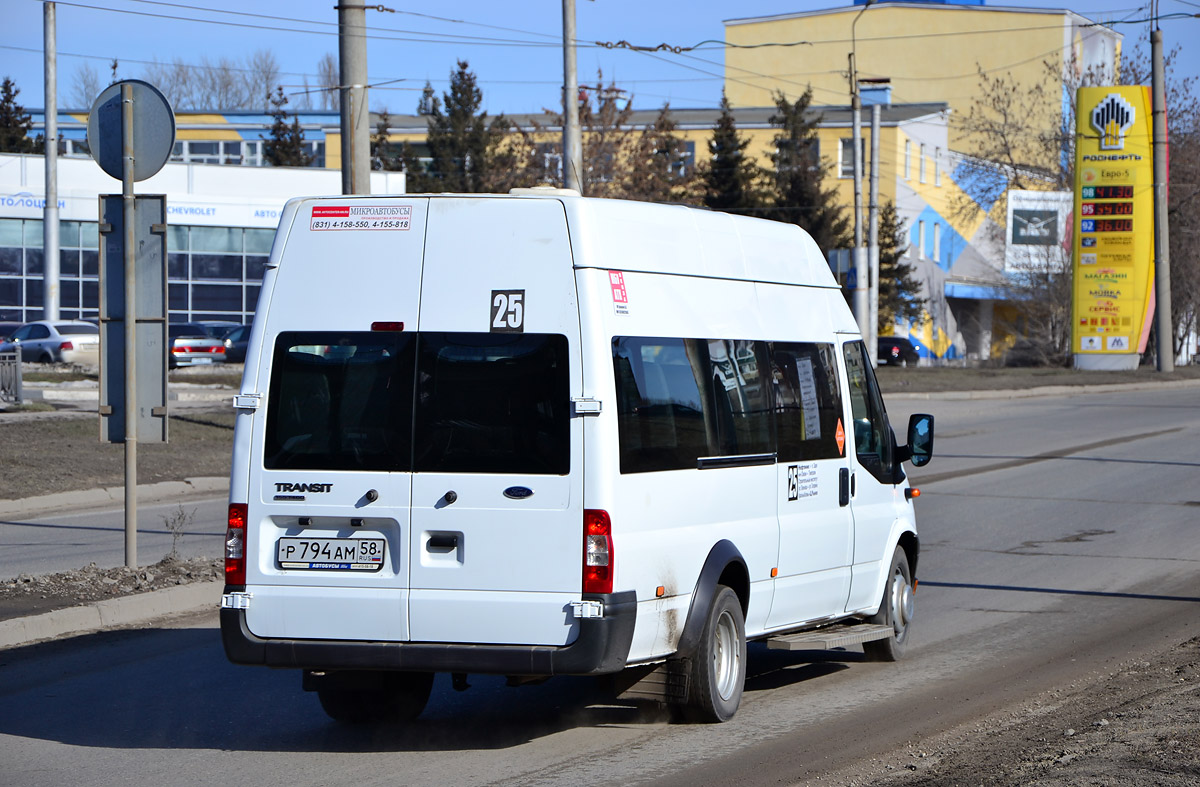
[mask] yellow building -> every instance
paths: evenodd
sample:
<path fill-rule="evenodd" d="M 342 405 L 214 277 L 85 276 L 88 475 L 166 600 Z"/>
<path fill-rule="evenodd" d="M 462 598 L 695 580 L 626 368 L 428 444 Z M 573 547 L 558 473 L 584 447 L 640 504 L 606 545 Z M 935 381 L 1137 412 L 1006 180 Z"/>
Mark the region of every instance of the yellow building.
<path fill-rule="evenodd" d="M 1044 140 L 1059 132 L 1077 86 L 1085 76 L 1101 83 L 1112 80 L 1120 57 L 1122 34 L 1069 10 L 986 6 L 982 0 L 959 2 L 884 2 L 726 21 L 725 91 L 734 108 L 768 105 L 777 91 L 794 98 L 811 85 L 814 103 L 850 103 L 850 53 L 859 79 L 889 79 L 896 104 L 941 102 L 949 109 L 947 146 L 934 151 L 936 187 L 925 177 L 899 177 L 894 200 L 908 224 L 914 259 L 929 298 L 930 319 L 920 326 L 903 326 L 937 358 L 988 358 L 1012 337 L 1003 335 L 1001 314 L 1010 314 L 1004 269 L 1006 207 L 1003 189 L 977 180 L 976 157 L 991 153 L 994 143 L 974 130 L 973 116 L 1000 120 L 997 112 L 988 113 L 981 85 L 986 81 L 1022 96 L 1040 95 L 1040 103 L 1014 106 L 1015 154 L 1036 182 L 1039 171 L 1053 172 L 1060 164 L 1061 151 Z M 929 151 L 920 152 L 921 140 L 903 139 L 908 154 L 924 164 Z"/>

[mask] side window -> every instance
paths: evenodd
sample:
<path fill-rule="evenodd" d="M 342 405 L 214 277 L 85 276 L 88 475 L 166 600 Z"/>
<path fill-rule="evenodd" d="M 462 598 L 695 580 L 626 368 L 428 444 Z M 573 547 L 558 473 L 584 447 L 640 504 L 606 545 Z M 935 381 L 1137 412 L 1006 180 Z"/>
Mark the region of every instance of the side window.
<path fill-rule="evenodd" d="M 31 326 L 29 337 L 30 340 L 38 340 L 48 338 L 50 335 L 50 329 L 44 325 L 39 324 Z"/>
<path fill-rule="evenodd" d="M 769 342 L 774 406 L 777 427 L 778 459 L 783 462 L 836 458 L 844 455 L 844 444 L 839 447 L 836 433 L 842 417 L 842 403 L 837 372 L 835 346 L 828 344 Z"/>
<path fill-rule="evenodd" d="M 763 343 L 746 340 L 707 340 L 668 338 L 615 338 L 612 344 L 617 393 L 621 473 L 697 468 L 704 457 L 760 456 L 773 453 L 770 388 L 764 372 L 770 367 Z"/>
<path fill-rule="evenodd" d="M 843 347 L 846 364 L 849 393 L 853 422 L 852 432 L 856 456 L 860 465 L 883 483 L 893 483 L 892 441 L 887 419 L 879 389 L 861 341 L 847 342 Z"/>
<path fill-rule="evenodd" d="M 22 327 L 15 331 L 11 337 L 11 340 L 16 340 L 25 341 L 29 339 L 34 326 L 27 326 Z"/>

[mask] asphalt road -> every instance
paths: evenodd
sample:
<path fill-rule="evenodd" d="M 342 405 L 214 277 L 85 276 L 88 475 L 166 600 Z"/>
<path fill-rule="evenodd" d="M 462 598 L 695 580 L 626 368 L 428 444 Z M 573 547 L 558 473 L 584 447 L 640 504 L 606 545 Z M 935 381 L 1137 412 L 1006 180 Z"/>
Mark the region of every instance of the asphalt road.
<path fill-rule="evenodd" d="M 439 676 L 427 713 L 412 728 L 344 728 L 326 720 L 314 696 L 301 693 L 298 674 L 226 664 L 211 613 L 151 629 L 102 634 L 0 653 L 0 758 L 6 783 L 33 785 L 256 783 L 261 785 L 374 784 L 785 784 L 825 778 L 878 756 L 1051 687 L 1067 685 L 1145 650 L 1167 646 L 1200 634 L 1200 407 L 1193 389 L 1014 400 L 892 402 L 893 421 L 901 425 L 908 410 L 931 410 L 938 418 L 935 462 L 914 474 L 923 547 L 919 570 L 918 615 L 907 658 L 899 664 L 864 664 L 859 653 L 777 652 L 752 645 L 747 693 L 736 719 L 724 725 L 672 726 L 656 707 L 613 703 L 593 680 L 560 678 L 532 687 L 506 688 L 502 679 L 472 676 L 470 691 L 454 693 L 446 676 Z"/>
<path fill-rule="evenodd" d="M 42 574 L 76 569 L 93 562 L 104 568 L 124 565 L 124 508 L 120 504 L 100 509 L 63 512 L 44 517 L 9 517 L 0 522 L 0 582 L 23 573 Z M 227 522 L 227 495 L 191 497 L 164 503 L 140 503 L 138 507 L 138 564 L 144 566 L 156 563 L 175 547 L 182 557 L 220 556 Z M 171 525 L 176 522 L 183 523 L 177 539 Z"/>

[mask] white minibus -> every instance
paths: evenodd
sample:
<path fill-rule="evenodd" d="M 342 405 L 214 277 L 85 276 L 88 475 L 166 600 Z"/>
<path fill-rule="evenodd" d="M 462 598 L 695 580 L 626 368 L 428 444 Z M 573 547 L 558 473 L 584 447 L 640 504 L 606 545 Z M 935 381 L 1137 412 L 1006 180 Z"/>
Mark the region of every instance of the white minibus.
<path fill-rule="evenodd" d="M 506 195 L 353 196 L 293 199 L 285 208 L 263 279 L 236 410 L 221 626 L 226 655 L 235 663 L 297 669 L 329 715 L 343 721 L 413 720 L 426 705 L 435 673 L 448 673 L 461 689 L 470 673 L 505 675 L 516 685 L 556 675 L 610 675 L 616 692 L 668 702 L 684 720 L 722 721 L 734 716 L 742 697 L 749 640 L 795 650 L 861 644 L 870 658 L 895 660 L 908 640 L 919 548 L 910 489 L 901 463 L 925 464 L 932 454 L 933 417 L 912 416 L 905 445 L 897 445 L 859 330 L 819 248 L 798 226 L 684 207 L 586 198 L 558 189 L 529 189 Z"/>

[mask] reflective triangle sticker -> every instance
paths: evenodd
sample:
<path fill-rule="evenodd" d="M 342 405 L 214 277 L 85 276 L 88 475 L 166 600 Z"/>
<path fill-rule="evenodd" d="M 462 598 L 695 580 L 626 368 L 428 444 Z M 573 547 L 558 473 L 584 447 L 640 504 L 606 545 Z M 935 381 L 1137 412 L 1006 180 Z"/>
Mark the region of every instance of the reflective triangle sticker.
<path fill-rule="evenodd" d="M 839 451 L 839 455 L 844 455 L 845 436 L 842 421 L 839 417 L 837 424 L 835 435 L 836 441 Z"/>

